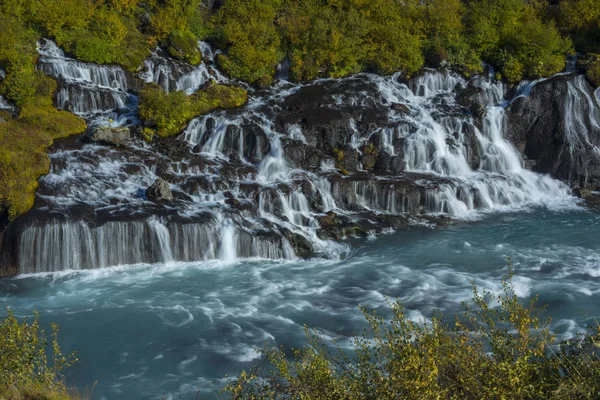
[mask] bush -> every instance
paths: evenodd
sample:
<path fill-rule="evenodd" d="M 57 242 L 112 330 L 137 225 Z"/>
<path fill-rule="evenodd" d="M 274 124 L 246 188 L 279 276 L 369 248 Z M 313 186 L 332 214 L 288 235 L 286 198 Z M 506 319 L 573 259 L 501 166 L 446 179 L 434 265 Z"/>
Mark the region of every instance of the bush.
<path fill-rule="evenodd" d="M 285 399 L 292 398 L 315 399 L 454 399 L 477 398 L 487 399 L 596 398 L 600 392 L 600 360 L 595 346 L 600 344 L 600 328 L 582 341 L 564 344 L 561 352 L 553 346 L 555 338 L 549 331 L 549 320 L 540 320 L 535 297 L 528 305 L 521 304 L 514 292 L 511 282 L 508 278 L 502 281 L 503 294 L 495 295 L 487 291 L 479 292 L 474 285 L 474 307 L 465 306 L 467 310 L 457 318 L 452 326 L 445 324 L 440 315 L 434 315 L 430 323 L 412 321 L 408 319 L 402 306 L 397 302 L 392 305 L 392 319 L 387 321 L 362 308 L 370 327 L 370 332 L 354 339 L 354 355 L 349 355 L 340 349 L 332 351 L 316 332 L 306 331 L 310 346 L 293 352 L 293 359 L 287 359 L 283 351 L 269 349 L 264 352 L 269 365 L 265 370 L 258 366 L 251 372 L 243 372 L 224 389 L 233 399 Z"/>
<path fill-rule="evenodd" d="M 172 32 L 169 38 L 169 42 L 168 51 L 171 56 L 193 65 L 199 65 L 202 61 L 202 57 L 198 49 L 198 39 L 191 31 L 181 31 L 177 30 Z"/>
<path fill-rule="evenodd" d="M 266 75 L 270 76 L 274 75 L 277 64 L 283 57 L 279 50 L 280 42 L 280 37 L 275 25 L 275 21 L 281 0 L 228 0 L 216 16 L 217 22 L 222 38 L 229 46 L 227 55 L 221 55 L 218 60 L 219 64 L 227 74 L 234 78 L 240 79 L 253 83 Z"/>
<path fill-rule="evenodd" d="M 39 315 L 35 314 L 32 322 L 24 319 L 20 322 L 9 309 L 8 316 L 0 324 L 0 398 L 7 399 L 67 399 L 71 397 L 68 392 L 61 372 L 77 361 L 74 355 L 64 356 L 61 351 L 57 338 L 59 329 L 56 325 L 52 326 L 51 342 L 49 343 L 44 332 L 39 325 Z M 51 347 L 50 354 L 52 360 L 48 360 L 47 349 L 48 343 Z"/>
<path fill-rule="evenodd" d="M 586 53 L 600 53 L 600 2 L 593 0 L 562 0 L 559 4 L 559 14 L 558 18 L 561 29 L 572 37 L 579 51 Z"/>
<path fill-rule="evenodd" d="M 572 52 L 571 42 L 560 35 L 553 22 L 546 23 L 539 18 L 539 6 L 536 2 L 530 3 L 523 0 L 474 0 L 469 2 L 465 12 L 465 24 L 469 43 L 483 60 L 499 68 L 503 75 L 511 82 L 516 82 L 524 78 L 531 79 L 550 75 L 561 71 L 564 67 L 566 60 L 566 55 Z"/>
<path fill-rule="evenodd" d="M 600 87 L 600 57 L 597 57 L 595 61 L 591 61 L 586 71 L 586 75 L 591 84 L 595 87 Z"/>

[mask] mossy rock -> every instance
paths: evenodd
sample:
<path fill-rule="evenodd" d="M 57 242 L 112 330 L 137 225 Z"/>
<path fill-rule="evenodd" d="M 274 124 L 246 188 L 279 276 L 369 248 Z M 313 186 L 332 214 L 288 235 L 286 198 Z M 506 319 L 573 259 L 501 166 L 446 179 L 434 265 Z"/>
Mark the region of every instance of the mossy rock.
<path fill-rule="evenodd" d="M 23 104 L 19 117 L 15 119 L 5 115 L 4 118 L 8 118 L 5 123 L 0 124 L 0 207 L 7 208 L 11 220 L 28 211 L 33 205 L 39 177 L 49 172 L 50 162 L 46 152 L 55 139 L 81 133 L 85 130 L 86 124 L 82 119 L 64 111 L 60 111 L 53 108 L 50 97 L 36 97 Z"/>
<path fill-rule="evenodd" d="M 590 83 L 595 87 L 600 87 L 600 57 L 596 57 L 595 61 L 591 61 L 588 65 L 586 72 L 586 76 Z"/>
<path fill-rule="evenodd" d="M 193 65 L 199 65 L 202 61 L 202 56 L 198 48 L 198 39 L 191 31 L 174 31 L 169 37 L 167 50 L 170 55 L 175 58 Z"/>
<path fill-rule="evenodd" d="M 194 117 L 208 113 L 216 109 L 226 109 L 238 107 L 247 102 L 247 92 L 243 89 L 238 87 L 216 84 L 212 84 L 188 97 L 184 92 L 172 92 L 167 94 L 158 85 L 150 85 L 140 93 L 139 115 L 146 124 L 150 121 L 156 128 L 155 133 L 161 137 L 169 137 L 177 135 L 187 124 Z M 143 133 L 147 136 L 152 136 L 147 128 Z"/>

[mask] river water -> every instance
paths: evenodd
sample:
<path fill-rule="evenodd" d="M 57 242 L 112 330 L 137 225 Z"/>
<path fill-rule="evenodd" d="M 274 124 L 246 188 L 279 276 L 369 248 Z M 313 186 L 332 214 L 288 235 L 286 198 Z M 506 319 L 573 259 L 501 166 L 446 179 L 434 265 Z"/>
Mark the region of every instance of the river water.
<path fill-rule="evenodd" d="M 572 208 L 566 211 L 539 208 L 486 216 L 478 221 L 458 222 L 440 228 L 414 227 L 370 240 L 348 241 L 349 255 L 341 260 L 276 261 L 262 260 L 214 261 L 126 266 L 74 272 L 28 275 L 0 281 L 0 306 L 13 309 L 18 316 L 30 316 L 37 310 L 45 327 L 56 321 L 61 327 L 60 341 L 65 351 L 76 350 L 80 361 L 67 374 L 68 382 L 84 390 L 96 384 L 94 392 L 98 399 L 194 398 L 196 390 L 205 398 L 214 398 L 226 382 L 225 375 L 233 376 L 258 361 L 260 348 L 274 344 L 298 348 L 304 345 L 303 325 L 317 328 L 325 338 L 334 338 L 346 346 L 353 332 L 361 332 L 365 323 L 357 306 L 361 304 L 386 316 L 389 311 L 388 300 L 400 299 L 413 319 L 428 318 L 434 308 L 450 315 L 462 310 L 461 302 L 471 299 L 470 278 L 480 287 L 499 292 L 501 278 L 512 264 L 516 294 L 525 301 L 537 293 L 553 319 L 552 328 L 563 340 L 582 330 L 600 316 L 600 215 Z"/>

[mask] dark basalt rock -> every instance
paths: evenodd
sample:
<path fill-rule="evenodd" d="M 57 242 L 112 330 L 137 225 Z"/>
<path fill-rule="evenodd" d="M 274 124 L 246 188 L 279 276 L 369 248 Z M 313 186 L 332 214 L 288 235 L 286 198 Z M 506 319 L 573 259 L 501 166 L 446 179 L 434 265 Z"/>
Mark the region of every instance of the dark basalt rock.
<path fill-rule="evenodd" d="M 290 162 L 297 167 L 300 168 L 311 171 L 315 171 L 319 169 L 324 155 L 321 151 L 300 141 L 285 139 L 282 142 L 284 149 L 284 153 L 286 160 Z"/>
<path fill-rule="evenodd" d="M 594 146 L 600 146 L 600 129 L 593 121 L 594 115 L 599 115 L 599 106 L 590 86 L 582 75 L 558 75 L 537 84 L 532 89 L 530 95 L 517 98 L 507 107 L 509 140 L 534 164 L 534 171 L 548 173 L 577 185 L 597 186 L 597 182 L 600 178 L 600 159 L 594 150 Z M 584 88 L 582 94 L 578 88 Z M 581 134 L 588 133 L 585 138 Z"/>
<path fill-rule="evenodd" d="M 277 116 L 276 125 L 279 131 L 286 132 L 291 125 L 300 125 L 308 145 L 326 152 L 330 152 L 349 144 L 354 131 L 353 126 L 365 137 L 373 131 L 388 124 L 388 110 L 375 100 L 379 95 L 379 90 L 374 84 L 360 77 L 356 77 L 340 81 L 327 81 L 317 84 L 303 87 L 296 93 L 287 97 L 280 105 L 282 112 Z"/>
<path fill-rule="evenodd" d="M 372 170 L 377 162 L 379 154 L 379 149 L 375 145 L 371 144 L 363 146 L 360 150 L 361 152 L 361 159 L 364 169 L 368 170 Z"/>
<path fill-rule="evenodd" d="M 485 91 L 483 88 L 476 86 L 470 83 L 467 87 L 461 90 L 457 93 L 456 100 L 458 104 L 466 108 L 474 117 L 479 118 L 483 118 L 486 113 L 486 108 L 484 104 L 484 97 Z"/>
<path fill-rule="evenodd" d="M 281 228 L 281 232 L 290 244 L 294 250 L 295 254 L 299 257 L 304 258 L 308 258 L 314 255 L 314 250 L 311 242 L 305 237 L 297 233 L 295 233 L 286 228 Z"/>
<path fill-rule="evenodd" d="M 174 197 L 171 191 L 169 183 L 161 178 L 158 178 L 152 185 L 151 187 L 146 190 L 146 196 L 150 201 L 157 202 L 165 202 L 172 201 Z"/>

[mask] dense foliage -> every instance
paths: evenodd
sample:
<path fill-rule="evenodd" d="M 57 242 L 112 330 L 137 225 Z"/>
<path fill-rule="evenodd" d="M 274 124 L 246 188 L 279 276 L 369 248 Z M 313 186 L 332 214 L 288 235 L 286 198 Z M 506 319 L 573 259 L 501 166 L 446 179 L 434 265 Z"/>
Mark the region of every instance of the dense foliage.
<path fill-rule="evenodd" d="M 57 325 L 52 326 L 51 342 L 48 341 L 44 331 L 40 327 L 38 314 L 31 322 L 26 319 L 19 321 L 10 310 L 8 315 L 0 324 L 0 399 L 12 400 L 23 399 L 69 400 L 75 397 L 67 390 L 61 372 L 77 361 L 74 355 L 64 356 L 57 341 L 58 329 Z M 52 356 L 50 361 L 48 355 Z M 46 349 L 50 345 L 50 350 Z"/>
<path fill-rule="evenodd" d="M 399 302 L 392 305 L 392 317 L 389 321 L 363 310 L 371 330 L 354 340 L 354 354 L 351 359 L 341 348 L 334 352 L 316 333 L 306 330 L 310 345 L 303 350 L 294 351 L 290 361 L 281 350 L 266 350 L 266 359 L 271 367 L 243 373 L 224 390 L 235 399 L 483 399 L 591 399 L 600 396 L 600 360 L 597 348 L 600 343 L 600 327 L 584 339 L 555 345 L 555 339 L 549 331 L 549 321 L 540 320 L 536 307 L 536 298 L 527 305 L 520 304 L 509 279 L 503 281 L 504 292 L 498 296 L 484 290 L 481 294 L 474 287 L 474 307 L 457 317 L 453 326 L 446 325 L 439 315 L 433 317 L 430 323 L 409 320 Z"/>
<path fill-rule="evenodd" d="M 557 7 L 546 0 L 283 0 L 227 0 L 220 2 L 205 0 L 152 0 L 143 2 L 130 0 L 0 0 L 0 22 L 4 29 L 0 33 L 0 64 L 9 74 L 3 86 L 6 97 L 18 102 L 26 94 L 35 56 L 35 40 L 41 36 L 51 36 L 61 46 L 81 60 L 103 63 L 119 63 L 132 70 L 137 69 L 153 47 L 160 44 L 174 57 L 196 65 L 202 60 L 195 43 L 200 39 L 206 39 L 227 50 L 219 59 L 221 67 L 232 77 L 260 84 L 268 84 L 274 76 L 276 65 L 287 56 L 291 61 L 291 77 L 299 81 L 327 76 L 336 77 L 366 70 L 387 73 L 403 71 L 410 76 L 425 65 L 449 65 L 465 72 L 480 71 L 482 61 L 492 64 L 503 77 L 512 82 L 525 78 L 536 78 L 558 72 L 564 67 L 565 55 L 573 51 L 571 41 L 580 52 L 600 52 L 600 2 L 593 0 L 563 0 Z"/>

